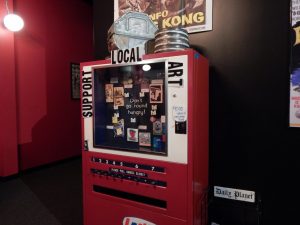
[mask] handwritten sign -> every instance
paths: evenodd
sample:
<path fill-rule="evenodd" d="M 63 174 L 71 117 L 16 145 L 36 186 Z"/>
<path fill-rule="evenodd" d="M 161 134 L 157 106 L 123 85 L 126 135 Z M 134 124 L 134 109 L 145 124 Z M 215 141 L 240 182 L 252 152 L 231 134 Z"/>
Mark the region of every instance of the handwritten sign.
<path fill-rule="evenodd" d="M 125 105 L 127 112 L 128 115 L 135 116 L 144 116 L 148 107 L 148 103 L 145 103 L 143 99 L 141 98 L 136 99 L 134 98 L 130 98 L 128 103 Z"/>
<path fill-rule="evenodd" d="M 187 113 L 184 107 L 180 106 L 174 106 L 173 109 L 173 119 L 178 122 L 182 122 L 186 121 Z"/>

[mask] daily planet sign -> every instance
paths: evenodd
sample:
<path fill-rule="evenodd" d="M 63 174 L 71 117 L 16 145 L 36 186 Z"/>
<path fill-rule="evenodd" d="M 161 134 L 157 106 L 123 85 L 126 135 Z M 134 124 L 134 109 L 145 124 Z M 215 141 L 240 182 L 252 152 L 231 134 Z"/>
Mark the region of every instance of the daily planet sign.
<path fill-rule="evenodd" d="M 114 14 L 115 20 L 121 16 L 129 11 L 133 11 L 142 12 L 148 14 L 151 19 L 159 28 L 166 29 L 171 29 L 177 27 L 183 27 L 190 33 L 200 32 L 205 31 L 212 30 L 212 0 L 193 0 L 195 1 L 188 0 L 148 0 L 114 0 Z"/>
<path fill-rule="evenodd" d="M 228 199 L 241 201 L 253 203 L 255 202 L 255 192 L 246 190 L 236 189 L 224 187 L 216 186 L 214 186 L 214 197 L 224 198 Z"/>

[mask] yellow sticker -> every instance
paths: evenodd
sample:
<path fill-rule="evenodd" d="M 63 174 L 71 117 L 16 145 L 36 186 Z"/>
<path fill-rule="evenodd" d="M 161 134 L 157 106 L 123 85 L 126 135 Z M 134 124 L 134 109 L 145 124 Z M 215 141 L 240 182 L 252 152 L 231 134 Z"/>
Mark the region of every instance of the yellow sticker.
<path fill-rule="evenodd" d="M 112 123 L 114 124 L 118 123 L 118 117 L 114 116 L 113 118 L 112 116 Z"/>
<path fill-rule="evenodd" d="M 117 136 L 118 135 L 122 135 L 122 130 L 123 129 L 120 128 L 116 129 Z"/>

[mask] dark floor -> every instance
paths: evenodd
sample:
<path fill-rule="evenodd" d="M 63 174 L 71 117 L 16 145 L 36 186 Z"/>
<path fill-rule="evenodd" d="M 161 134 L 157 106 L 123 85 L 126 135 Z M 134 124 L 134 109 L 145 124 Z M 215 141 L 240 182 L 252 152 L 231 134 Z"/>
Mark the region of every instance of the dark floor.
<path fill-rule="evenodd" d="M 32 170 L 21 174 L 15 178 L 11 178 L 5 181 L 0 181 L 0 225 L 82 225 L 82 183 L 81 160 L 80 158 L 76 158 L 49 166 Z"/>

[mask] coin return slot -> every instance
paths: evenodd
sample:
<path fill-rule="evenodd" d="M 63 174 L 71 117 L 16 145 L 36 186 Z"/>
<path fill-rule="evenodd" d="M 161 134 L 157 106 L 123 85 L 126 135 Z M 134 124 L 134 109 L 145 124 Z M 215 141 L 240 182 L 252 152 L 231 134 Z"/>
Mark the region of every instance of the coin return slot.
<path fill-rule="evenodd" d="M 93 185 L 93 189 L 95 192 L 110 196 L 119 198 L 136 202 L 144 204 L 162 208 L 166 209 L 167 207 L 167 202 L 163 200 L 153 198 L 135 194 L 130 193 L 122 191 L 104 187 L 96 185 Z"/>

